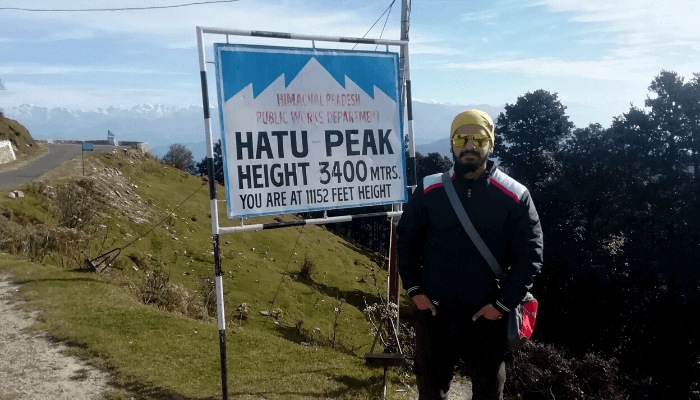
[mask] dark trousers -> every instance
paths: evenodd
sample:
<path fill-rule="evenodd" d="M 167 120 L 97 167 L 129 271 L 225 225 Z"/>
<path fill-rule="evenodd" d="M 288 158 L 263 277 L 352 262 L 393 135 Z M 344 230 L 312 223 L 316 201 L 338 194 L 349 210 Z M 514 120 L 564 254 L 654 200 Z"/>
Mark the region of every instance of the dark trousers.
<path fill-rule="evenodd" d="M 506 375 L 504 361 L 506 338 L 506 318 L 491 322 L 481 316 L 475 323 L 469 318 L 465 321 L 452 321 L 446 316 L 437 315 L 433 317 L 429 311 L 419 311 L 419 315 L 415 322 L 416 338 L 416 357 L 414 366 L 419 392 L 419 400 L 446 400 L 454 370 L 460 359 L 464 362 L 472 383 L 473 400 L 502 400 Z"/>

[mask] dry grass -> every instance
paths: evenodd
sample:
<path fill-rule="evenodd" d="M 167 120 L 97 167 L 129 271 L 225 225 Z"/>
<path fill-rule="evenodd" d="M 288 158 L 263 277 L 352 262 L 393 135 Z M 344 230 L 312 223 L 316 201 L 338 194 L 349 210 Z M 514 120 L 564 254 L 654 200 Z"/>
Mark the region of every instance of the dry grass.
<path fill-rule="evenodd" d="M 33 262 L 43 262 L 45 258 L 53 254 L 73 258 L 80 249 L 84 248 L 86 241 L 85 235 L 75 229 L 51 226 L 43 224 L 22 227 L 10 221 L 0 214 L 0 250 L 10 254 L 23 255 Z"/>
<path fill-rule="evenodd" d="M 152 304 L 164 310 L 171 312 L 177 312 L 192 318 L 202 320 L 209 320 L 211 316 L 209 313 L 211 309 L 199 294 L 185 289 L 182 285 L 174 284 L 170 281 L 170 273 L 161 269 L 158 269 L 147 272 L 139 291 L 140 300 L 145 304 Z M 216 316 L 216 303 L 214 299 L 213 311 Z"/>

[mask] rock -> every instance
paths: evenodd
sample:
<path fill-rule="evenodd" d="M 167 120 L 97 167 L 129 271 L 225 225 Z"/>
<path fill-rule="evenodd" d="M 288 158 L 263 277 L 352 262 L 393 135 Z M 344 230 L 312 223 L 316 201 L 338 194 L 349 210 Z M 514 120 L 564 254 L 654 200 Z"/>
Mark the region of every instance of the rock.
<path fill-rule="evenodd" d="M 260 314 L 264 316 L 269 316 L 269 312 L 267 311 L 260 311 Z"/>
<path fill-rule="evenodd" d="M 16 198 L 16 196 L 14 192 L 9 192 L 8 196 L 11 200 L 12 199 Z"/>

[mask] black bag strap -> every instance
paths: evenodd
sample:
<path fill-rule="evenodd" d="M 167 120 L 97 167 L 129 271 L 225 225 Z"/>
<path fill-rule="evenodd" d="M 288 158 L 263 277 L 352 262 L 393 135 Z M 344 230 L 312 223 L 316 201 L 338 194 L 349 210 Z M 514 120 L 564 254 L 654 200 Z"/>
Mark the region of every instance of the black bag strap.
<path fill-rule="evenodd" d="M 487 262 L 498 279 L 502 281 L 506 281 L 507 277 L 497 261 L 471 222 L 454 188 L 451 178 L 450 169 L 442 174 L 442 181 L 449 199 L 458 217 L 464 228 L 475 245 Z"/>

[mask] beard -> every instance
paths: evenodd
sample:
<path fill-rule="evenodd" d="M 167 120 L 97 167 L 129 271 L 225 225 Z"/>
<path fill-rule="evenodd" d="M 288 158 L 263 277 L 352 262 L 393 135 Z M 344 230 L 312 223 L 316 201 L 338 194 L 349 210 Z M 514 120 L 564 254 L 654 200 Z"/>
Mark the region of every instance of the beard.
<path fill-rule="evenodd" d="M 453 157 L 455 173 L 463 175 L 467 173 L 474 172 L 482 166 L 484 166 L 488 160 L 489 153 L 482 156 L 478 151 L 471 151 L 465 150 L 460 153 L 458 158 L 453 151 Z M 461 161 L 460 159 L 467 154 L 476 156 L 476 161 Z"/>

